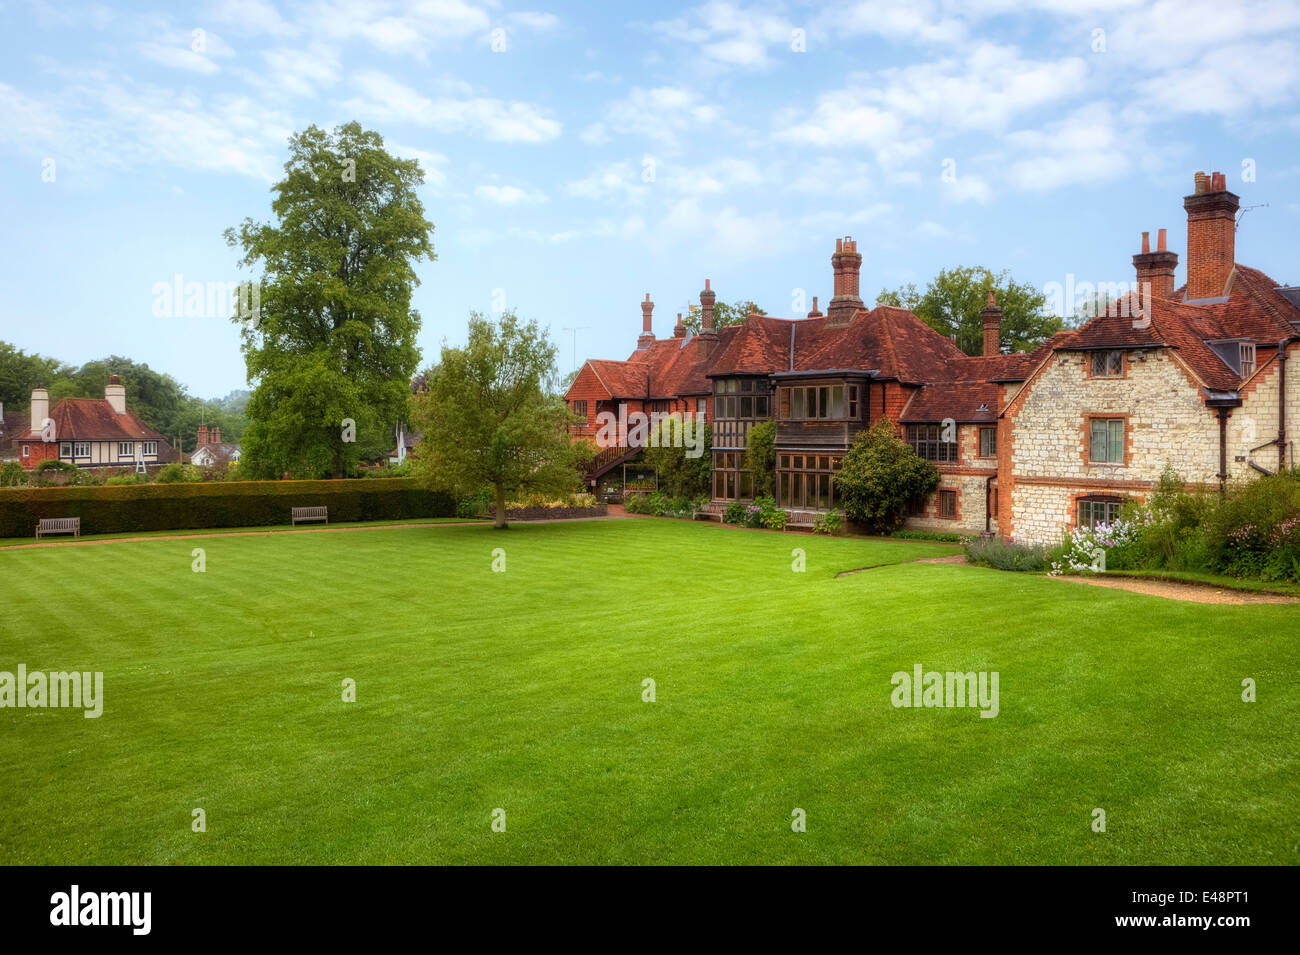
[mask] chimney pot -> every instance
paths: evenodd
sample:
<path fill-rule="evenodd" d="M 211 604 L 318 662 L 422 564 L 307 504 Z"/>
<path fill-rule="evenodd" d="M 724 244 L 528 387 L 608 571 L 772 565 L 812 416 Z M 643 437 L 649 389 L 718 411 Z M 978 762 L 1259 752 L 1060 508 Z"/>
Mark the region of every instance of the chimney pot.
<path fill-rule="evenodd" d="M 1000 331 L 1003 311 L 996 303 L 994 290 L 990 288 L 987 294 L 987 304 L 981 311 L 982 330 L 983 330 L 982 354 L 985 358 L 1001 354 Z"/>
<path fill-rule="evenodd" d="M 1164 251 L 1167 249 L 1166 240 L 1167 231 L 1164 227 L 1158 230 L 1158 240 L 1157 247 L 1158 251 Z"/>
<path fill-rule="evenodd" d="M 1149 232 L 1145 231 L 1142 234 L 1141 252 L 1145 254 L 1150 252 Z"/>

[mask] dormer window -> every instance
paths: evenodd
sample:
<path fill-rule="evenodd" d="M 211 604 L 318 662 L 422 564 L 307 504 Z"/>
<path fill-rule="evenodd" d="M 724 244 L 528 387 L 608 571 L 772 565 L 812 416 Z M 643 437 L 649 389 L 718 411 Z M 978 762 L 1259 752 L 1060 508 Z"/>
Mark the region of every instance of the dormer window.
<path fill-rule="evenodd" d="M 1091 353 L 1091 378 L 1116 378 L 1123 377 L 1123 350 L 1108 350 L 1106 351 L 1095 351 Z"/>
<path fill-rule="evenodd" d="M 1240 377 L 1246 378 L 1253 374 L 1256 368 L 1256 347 L 1254 343 L 1239 343 L 1239 361 Z"/>

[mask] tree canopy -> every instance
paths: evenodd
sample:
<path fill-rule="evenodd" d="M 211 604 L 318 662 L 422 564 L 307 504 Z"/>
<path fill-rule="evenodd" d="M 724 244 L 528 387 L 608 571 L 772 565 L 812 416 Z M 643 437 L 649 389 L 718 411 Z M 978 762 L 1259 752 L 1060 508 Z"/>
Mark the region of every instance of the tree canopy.
<path fill-rule="evenodd" d="M 1047 313 L 1044 308 L 1046 301 L 1045 295 L 1031 284 L 1014 282 L 1006 269 L 996 274 L 983 266 L 942 269 L 922 292 L 912 283 L 894 290 L 882 290 L 877 299 L 877 303 L 907 308 L 945 337 L 956 337 L 956 345 L 969 355 L 982 354 L 983 331 L 980 313 L 987 303 L 987 292 L 992 289 L 1003 312 L 1000 342 L 1003 351 L 1029 351 L 1063 328 L 1062 318 Z"/>
<path fill-rule="evenodd" d="M 751 312 L 761 315 L 767 314 L 753 302 L 746 300 L 728 304 L 718 300 L 714 306 L 714 328 L 741 324 Z M 702 323 L 702 311 L 699 303 L 693 303 L 688 306 L 688 313 L 683 318 L 683 325 L 690 334 L 699 334 Z"/>
<path fill-rule="evenodd" d="M 263 268 L 253 318 L 237 313 L 249 382 L 253 385 L 241 469 L 253 476 L 339 477 L 354 470 L 360 458 L 392 447 L 394 424 L 409 417 L 410 381 L 420 359 L 415 343 L 421 317 L 410 305 L 419 259 L 434 260 L 432 230 L 416 190 L 425 177 L 417 161 L 397 158 L 384 149 L 382 137 L 353 121 L 328 133 L 313 125 L 290 138 L 284 178 L 273 187 L 275 223 L 257 223 L 250 219 L 225 233 L 228 244 L 242 249 L 241 266 Z"/>
<path fill-rule="evenodd" d="M 467 344 L 463 347 L 442 346 L 439 363 L 426 372 L 426 388 L 413 397 L 413 424 L 424 433 L 414 465 L 415 475 L 431 485 L 466 496 L 486 487 L 493 490 L 495 526 L 504 529 L 506 496 L 529 492 L 568 493 L 578 488 L 581 468 L 590 457 L 592 446 L 587 442 L 572 443 L 567 429 L 576 419 L 556 389 L 556 347 L 535 321 L 522 322 L 511 309 L 494 322 L 475 311 L 469 318 Z"/>

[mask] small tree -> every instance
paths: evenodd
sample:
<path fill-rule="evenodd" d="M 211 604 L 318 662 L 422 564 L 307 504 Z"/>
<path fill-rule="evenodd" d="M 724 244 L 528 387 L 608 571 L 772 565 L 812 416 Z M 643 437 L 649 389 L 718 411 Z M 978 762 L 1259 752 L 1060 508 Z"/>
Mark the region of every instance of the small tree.
<path fill-rule="evenodd" d="M 858 434 L 845 457 L 836 482 L 846 516 L 851 520 L 863 524 L 873 533 L 887 534 L 902 527 L 909 502 L 928 495 L 939 487 L 940 476 L 934 464 L 917 456 L 908 444 L 896 437 L 894 423 L 882 417 L 868 430 Z"/>
<path fill-rule="evenodd" d="M 414 463 L 415 475 L 428 484 L 466 496 L 488 485 L 494 492 L 495 528 L 505 529 L 505 495 L 524 492 L 567 493 L 577 488 L 580 468 L 591 451 L 589 442 L 571 442 L 567 428 L 576 419 L 554 389 L 556 348 L 534 320 L 523 324 L 511 310 L 494 323 L 478 313 L 471 313 L 467 344 L 462 348 L 442 347 L 440 364 L 427 373 L 427 388 L 413 398 L 415 426 L 424 433 L 419 456 Z"/>
<path fill-rule="evenodd" d="M 742 324 L 750 313 L 766 315 L 765 311 L 759 307 L 752 301 L 740 301 L 730 304 L 719 301 L 714 305 L 714 327 L 718 328 Z M 683 325 L 689 334 L 699 334 L 702 326 L 702 310 L 700 304 L 688 304 L 688 313 L 683 318 Z"/>
<path fill-rule="evenodd" d="M 659 425 L 658 447 L 647 447 L 641 454 L 647 465 L 657 470 L 660 489 L 671 497 L 697 498 L 709 494 L 711 475 L 711 428 L 703 423 L 703 436 L 695 438 L 701 453 L 694 457 L 689 456 L 683 440 L 673 437 L 683 425 L 664 418 Z"/>
<path fill-rule="evenodd" d="M 766 421 L 752 427 L 749 433 L 743 459 L 743 467 L 751 472 L 755 498 L 773 495 L 776 456 L 775 449 L 776 425 L 775 421 Z"/>

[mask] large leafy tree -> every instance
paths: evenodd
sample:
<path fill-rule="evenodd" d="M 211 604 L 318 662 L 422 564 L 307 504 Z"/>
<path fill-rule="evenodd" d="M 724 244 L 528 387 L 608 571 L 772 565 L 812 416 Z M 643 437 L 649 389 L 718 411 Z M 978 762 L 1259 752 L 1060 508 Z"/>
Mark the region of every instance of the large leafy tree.
<path fill-rule="evenodd" d="M 1061 317 L 1048 314 L 1045 309 L 1046 299 L 1042 292 L 1029 284 L 1014 281 L 1006 270 L 996 273 L 986 268 L 976 266 L 941 270 L 922 292 L 913 283 L 894 290 L 881 290 L 877 303 L 907 308 L 945 337 L 956 336 L 956 345 L 967 354 L 976 355 L 982 353 L 983 333 L 980 311 L 987 305 L 987 292 L 992 288 L 1003 311 L 1000 340 L 1004 351 L 1024 351 L 1032 349 L 1063 328 Z"/>
<path fill-rule="evenodd" d="M 751 301 L 740 301 L 730 304 L 718 300 L 714 307 L 714 324 L 716 328 L 741 324 L 751 312 L 763 315 L 767 313 Z M 690 334 L 699 334 L 702 323 L 702 313 L 700 304 L 693 303 L 688 306 L 688 313 L 683 318 L 683 325 Z"/>
<path fill-rule="evenodd" d="M 391 446 L 393 424 L 407 419 L 411 377 L 420 359 L 415 344 L 421 317 L 410 305 L 418 260 L 434 258 L 430 224 L 415 190 L 425 177 L 417 161 L 398 159 L 385 150 L 381 136 L 352 122 L 327 133 L 314 125 L 290 138 L 284 178 L 273 187 L 275 223 L 255 223 L 250 219 L 225 233 L 228 244 L 242 249 L 241 266 L 264 268 L 256 312 L 237 314 L 249 381 L 254 386 L 240 469 L 256 477 L 345 475 L 368 448 Z"/>
<path fill-rule="evenodd" d="M 412 398 L 414 426 L 424 433 L 414 465 L 415 475 L 427 483 L 465 496 L 486 487 L 492 489 L 496 528 L 506 528 L 505 509 L 507 495 L 530 492 L 565 493 L 575 490 L 592 446 L 587 442 L 572 442 L 567 429 L 576 419 L 556 390 L 556 347 L 534 321 L 523 322 L 509 309 L 495 323 L 478 313 L 471 313 L 465 347 L 442 346 L 440 362 L 426 373 L 426 387 Z"/>
<path fill-rule="evenodd" d="M 37 354 L 28 354 L 6 342 L 0 341 L 0 403 L 11 410 L 28 407 L 31 391 L 38 385 L 49 387 L 66 368 L 60 361 Z"/>
<path fill-rule="evenodd" d="M 908 503 L 931 494 L 940 484 L 940 476 L 934 464 L 917 456 L 912 447 L 896 436 L 894 422 L 881 417 L 867 430 L 859 432 L 844 459 L 835 482 L 846 516 L 851 520 L 864 525 L 873 533 L 888 534 L 904 525 Z"/>
<path fill-rule="evenodd" d="M 693 448 L 688 448 L 684 439 L 683 423 L 677 420 L 664 419 L 660 421 L 658 439 L 653 446 L 646 447 L 642 454 L 645 463 L 657 471 L 659 488 L 671 497 L 684 497 L 693 499 L 709 495 L 711 484 L 711 450 L 712 432 L 708 424 L 701 422 L 702 434 L 692 434 Z M 697 425 L 693 418 L 687 423 L 693 430 Z"/>

